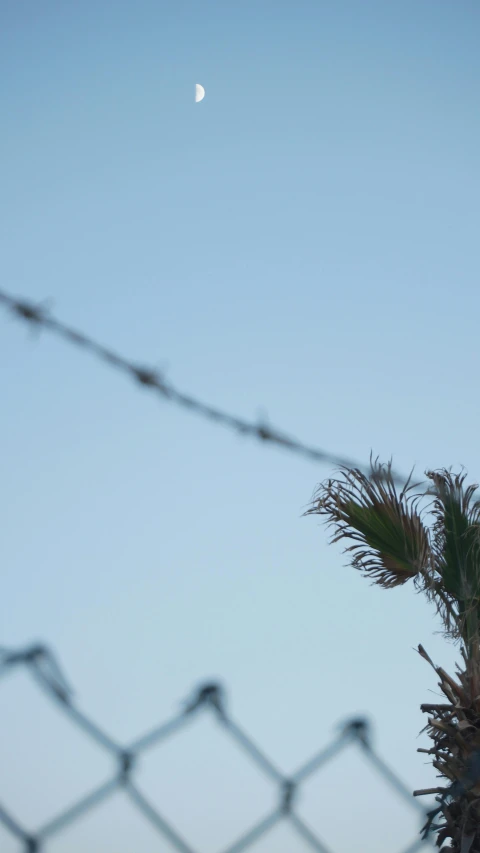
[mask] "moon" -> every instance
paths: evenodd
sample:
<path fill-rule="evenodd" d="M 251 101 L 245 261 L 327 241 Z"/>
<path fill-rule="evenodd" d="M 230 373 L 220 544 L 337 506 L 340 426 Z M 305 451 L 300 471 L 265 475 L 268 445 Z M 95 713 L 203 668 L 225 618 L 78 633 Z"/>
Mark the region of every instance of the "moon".
<path fill-rule="evenodd" d="M 205 90 L 203 86 L 197 83 L 196 85 L 195 83 L 195 102 L 200 102 L 205 96 Z"/>

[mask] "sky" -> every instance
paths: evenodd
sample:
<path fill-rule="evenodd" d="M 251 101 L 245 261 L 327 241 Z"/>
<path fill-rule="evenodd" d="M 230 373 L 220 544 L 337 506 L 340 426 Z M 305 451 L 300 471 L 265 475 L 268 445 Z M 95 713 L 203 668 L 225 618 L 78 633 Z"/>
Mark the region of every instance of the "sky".
<path fill-rule="evenodd" d="M 478 366 L 478 268 L 480 112 L 479 6 L 477 2 L 316 0 L 205 2 L 4 0 L 0 7 L 0 288 L 46 305 L 55 315 L 139 364 L 152 365 L 185 392 L 247 419 L 262 420 L 321 449 L 367 463 L 371 451 L 404 472 L 465 465 L 473 482 L 480 481 Z M 375 746 L 411 790 L 436 785 L 434 770 L 415 749 L 426 744 L 420 707 L 436 693 L 435 675 L 414 650 L 420 641 L 446 670 L 453 668 L 457 650 L 443 639 L 432 609 L 409 586 L 386 592 L 354 572 L 317 518 L 303 516 L 316 486 L 335 470 L 232 433 L 152 395 L 97 359 L 46 333 L 32 334 L 3 309 L 0 313 L 1 568 L 0 643 L 11 649 L 42 641 L 54 650 L 83 711 L 123 744 L 174 715 L 201 682 L 221 680 L 230 712 L 283 772 L 290 773 L 336 736 L 338 724 L 358 714 L 371 719 Z M 206 715 L 144 757 L 137 774 L 143 791 L 198 853 L 220 853 L 273 806 L 276 792 Z M 31 832 L 107 778 L 113 763 L 48 701 L 24 672 L 18 669 L 0 683 L 0 802 Z M 419 830 L 418 816 L 396 798 L 353 748 L 316 775 L 299 796 L 299 813 L 333 853 L 369 848 L 370 853 L 399 853 Z M 120 795 L 50 839 L 45 853 L 152 853 L 172 850 Z M 288 853 L 310 849 L 285 826 L 251 847 L 252 853 Z M 19 844 L 0 826 L 1 853 L 20 851 Z M 206 98 L 195 105 L 194 83 L 205 86 Z"/>

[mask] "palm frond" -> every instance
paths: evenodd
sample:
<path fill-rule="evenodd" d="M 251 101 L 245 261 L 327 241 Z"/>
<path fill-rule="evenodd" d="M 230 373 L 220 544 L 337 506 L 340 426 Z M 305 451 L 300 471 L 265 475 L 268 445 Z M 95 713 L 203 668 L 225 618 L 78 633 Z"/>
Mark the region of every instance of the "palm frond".
<path fill-rule="evenodd" d="M 474 635 L 478 635 L 480 608 L 480 502 L 475 500 L 476 484 L 464 488 L 465 474 L 454 475 L 445 468 L 435 472 L 431 471 L 426 472 L 428 478 L 432 481 L 434 498 L 432 511 L 434 518 L 432 548 L 436 570 L 447 594 L 455 599 L 458 605 L 459 617 L 463 623 L 462 632 L 467 642 L 472 641 Z"/>
<path fill-rule="evenodd" d="M 391 462 L 385 464 L 371 460 L 371 473 L 369 478 L 358 469 L 341 468 L 341 479 L 331 479 L 320 485 L 312 504 L 305 514 L 316 514 L 326 516 L 328 525 L 334 528 L 331 543 L 346 539 L 353 540 L 354 544 L 345 549 L 352 554 L 350 560 L 353 567 L 370 576 L 376 584 L 388 588 L 403 584 L 409 580 L 423 578 L 424 585 L 428 583 L 432 556 L 428 531 L 417 509 L 419 497 L 412 494 L 415 484 L 410 485 L 410 478 L 398 495 L 391 469 Z"/>

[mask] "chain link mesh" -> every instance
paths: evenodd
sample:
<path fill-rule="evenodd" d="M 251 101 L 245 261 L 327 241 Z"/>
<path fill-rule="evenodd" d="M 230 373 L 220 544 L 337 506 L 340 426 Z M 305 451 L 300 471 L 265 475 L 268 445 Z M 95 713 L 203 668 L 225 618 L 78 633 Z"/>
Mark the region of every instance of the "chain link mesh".
<path fill-rule="evenodd" d="M 221 726 L 278 790 L 277 806 L 255 825 L 249 828 L 232 844 L 221 853 L 240 853 L 249 848 L 282 821 L 288 821 L 300 838 L 316 853 L 334 853 L 295 811 L 298 790 L 302 783 L 334 759 L 344 749 L 357 745 L 371 765 L 393 791 L 424 819 L 426 812 L 404 784 L 372 747 L 369 724 L 364 718 L 351 719 L 343 728 L 336 738 L 288 777 L 281 772 L 226 711 L 224 691 L 218 683 L 206 683 L 199 687 L 191 700 L 185 702 L 179 714 L 125 745 L 119 744 L 82 712 L 72 700 L 72 692 L 51 650 L 42 644 L 15 651 L 0 647 L 0 677 L 18 667 L 25 667 L 51 700 L 102 749 L 111 754 L 117 760 L 117 770 L 110 780 L 95 789 L 31 834 L 0 803 L 0 822 L 9 833 L 17 839 L 25 853 L 48 853 L 48 839 L 72 824 L 121 788 L 136 807 L 173 849 L 182 853 L 197 853 L 137 787 L 135 781 L 135 769 L 138 756 L 190 723 L 201 709 L 207 709 Z M 423 840 L 418 836 L 407 848 L 397 853 L 411 853 L 432 846 L 432 838 Z"/>

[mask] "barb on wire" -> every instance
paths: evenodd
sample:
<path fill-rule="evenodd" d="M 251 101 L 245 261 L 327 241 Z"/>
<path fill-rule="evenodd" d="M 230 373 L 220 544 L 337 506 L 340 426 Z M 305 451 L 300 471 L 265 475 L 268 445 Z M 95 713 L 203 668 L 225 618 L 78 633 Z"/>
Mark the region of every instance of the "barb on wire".
<path fill-rule="evenodd" d="M 202 684 L 196 691 L 193 698 L 183 704 L 183 710 L 175 717 L 125 746 L 118 744 L 101 730 L 95 723 L 75 706 L 70 695 L 67 702 L 56 680 L 44 675 L 44 662 L 56 660 L 45 646 L 37 645 L 13 651 L 0 646 L 0 667 L 7 671 L 23 665 L 62 711 L 102 748 L 115 755 L 118 770 L 110 779 L 98 785 L 89 793 L 55 816 L 34 833 L 28 832 L 9 812 L 5 804 L 0 806 L 0 823 L 10 835 L 22 843 L 25 853 L 48 852 L 48 840 L 53 836 L 99 806 L 117 791 L 121 789 L 161 836 L 179 853 L 196 853 L 181 835 L 139 789 L 134 779 L 137 756 L 160 740 L 172 734 L 191 721 L 203 709 L 211 712 L 217 721 L 256 765 L 257 769 L 268 777 L 277 790 L 278 797 L 277 806 L 229 846 L 223 853 L 241 853 L 265 836 L 282 821 L 287 821 L 308 846 L 319 853 L 332 853 L 325 843 L 300 817 L 296 808 L 301 785 L 310 776 L 335 757 L 339 751 L 357 741 L 379 774 L 403 797 L 415 808 L 416 802 L 396 775 L 377 754 L 372 747 L 368 723 L 362 719 L 353 719 L 344 725 L 332 743 L 316 755 L 292 775 L 286 776 L 271 762 L 227 712 L 223 688 L 215 683 Z M 403 853 L 413 853 L 423 848 L 432 846 L 431 837 L 419 835 Z M 59 670 L 54 667 L 56 679 L 65 684 Z"/>
<path fill-rule="evenodd" d="M 140 385 L 155 393 L 163 399 L 191 411 L 204 418 L 217 423 L 242 435 L 248 435 L 262 442 L 273 444 L 288 452 L 300 455 L 318 463 L 326 463 L 338 467 L 357 468 L 369 475 L 367 468 L 349 459 L 307 444 L 279 432 L 264 423 L 257 423 L 238 417 L 206 403 L 181 391 L 166 381 L 162 374 L 154 369 L 140 366 L 102 345 L 87 335 L 58 320 L 50 314 L 45 306 L 40 306 L 0 290 L 0 304 L 32 327 L 47 330 L 72 344 L 89 352 L 99 359 L 122 371 L 132 378 Z M 401 485 L 405 485 L 405 478 L 395 473 L 394 480 Z"/>

